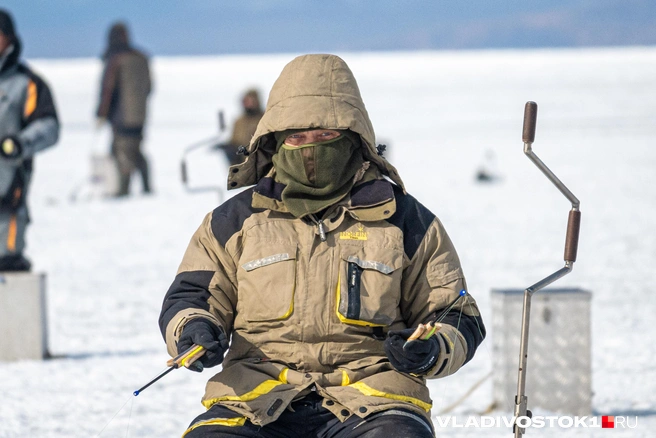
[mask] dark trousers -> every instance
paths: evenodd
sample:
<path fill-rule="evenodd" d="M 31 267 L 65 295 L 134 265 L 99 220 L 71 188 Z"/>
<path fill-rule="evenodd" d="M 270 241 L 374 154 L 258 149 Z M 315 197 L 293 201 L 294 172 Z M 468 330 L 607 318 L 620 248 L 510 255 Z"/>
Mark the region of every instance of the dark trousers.
<path fill-rule="evenodd" d="M 286 409 L 275 422 L 262 427 L 254 425 L 247 420 L 243 426 L 199 425 L 203 422 L 218 418 L 227 419 L 240 417 L 234 412 L 219 405 L 214 406 L 194 420 L 184 438 L 434 438 L 431 427 L 423 417 L 410 411 L 397 409 L 379 412 L 371 415 L 364 419 L 354 415 L 342 422 L 328 410 L 321 406 L 323 398 L 313 393 L 303 399 L 292 403 L 293 411 Z"/>
<path fill-rule="evenodd" d="M 111 151 L 116 160 L 119 171 L 119 196 L 123 196 L 129 193 L 130 178 L 132 173 L 136 170 L 141 174 L 143 191 L 148 194 L 151 191 L 149 177 L 148 163 L 141 150 L 142 137 L 141 133 L 124 132 L 114 128 L 112 147 Z"/>

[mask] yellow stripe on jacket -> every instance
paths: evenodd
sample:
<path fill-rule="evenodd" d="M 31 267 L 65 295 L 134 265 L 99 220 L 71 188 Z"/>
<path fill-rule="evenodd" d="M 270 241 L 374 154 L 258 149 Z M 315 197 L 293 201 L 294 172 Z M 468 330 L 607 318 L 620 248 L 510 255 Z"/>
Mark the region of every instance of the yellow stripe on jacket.
<path fill-rule="evenodd" d="M 24 109 L 24 118 L 27 119 L 35 111 L 37 104 L 37 87 L 35 81 L 29 80 L 27 88 L 27 94 Z"/>
<path fill-rule="evenodd" d="M 231 427 L 236 427 L 243 426 L 246 421 L 246 417 L 237 417 L 235 418 L 218 418 L 199 422 L 194 424 L 186 430 L 182 437 L 183 438 L 190 432 L 198 427 L 215 425 Z"/>

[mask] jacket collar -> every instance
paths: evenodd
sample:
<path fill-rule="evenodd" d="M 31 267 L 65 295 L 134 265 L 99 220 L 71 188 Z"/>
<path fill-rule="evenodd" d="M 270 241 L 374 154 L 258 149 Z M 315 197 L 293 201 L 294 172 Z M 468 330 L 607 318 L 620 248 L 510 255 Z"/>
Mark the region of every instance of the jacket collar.
<path fill-rule="evenodd" d="M 0 56 L 0 73 L 7 71 L 18 64 L 18 57 L 20 53 L 17 43 L 12 43 Z"/>
<path fill-rule="evenodd" d="M 357 220 L 364 221 L 374 221 L 387 219 L 393 215 L 396 210 L 396 206 L 392 182 L 384 178 L 376 167 L 372 166 L 362 179 L 357 183 L 346 197 L 336 204 L 337 208 L 328 208 L 328 216 L 333 216 L 336 211 L 345 212 Z M 275 181 L 275 169 L 271 169 L 267 176 L 263 177 L 254 188 L 252 202 L 253 208 L 263 208 L 282 213 L 289 213 L 282 200 L 282 192 L 286 185 Z"/>

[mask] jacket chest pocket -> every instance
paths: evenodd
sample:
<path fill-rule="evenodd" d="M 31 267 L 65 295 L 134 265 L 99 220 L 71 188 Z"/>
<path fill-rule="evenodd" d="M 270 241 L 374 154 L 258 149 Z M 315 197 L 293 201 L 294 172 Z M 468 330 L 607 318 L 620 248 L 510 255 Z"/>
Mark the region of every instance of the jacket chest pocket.
<path fill-rule="evenodd" d="M 349 251 L 344 251 L 341 256 L 336 289 L 337 315 L 341 322 L 348 324 L 367 326 L 388 326 L 398 319 L 401 285 L 403 252 L 379 248 L 374 249 L 364 248 L 359 250 Z"/>
<path fill-rule="evenodd" d="M 240 267 L 238 271 L 238 295 L 237 312 L 249 322 L 284 320 L 293 314 L 293 307 L 296 278 L 296 255 L 297 249 L 295 245 L 277 245 L 273 246 L 263 245 L 256 245 L 250 251 L 245 250 L 240 260 Z"/>

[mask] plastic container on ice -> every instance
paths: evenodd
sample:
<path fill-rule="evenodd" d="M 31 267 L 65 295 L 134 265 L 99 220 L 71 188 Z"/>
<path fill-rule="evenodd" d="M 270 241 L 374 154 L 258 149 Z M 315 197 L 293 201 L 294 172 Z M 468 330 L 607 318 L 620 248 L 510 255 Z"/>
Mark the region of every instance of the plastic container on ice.
<path fill-rule="evenodd" d="M 591 414 L 592 394 L 591 369 L 591 320 L 590 315 L 591 293 L 578 288 L 547 288 L 533 294 L 531 301 L 526 390 L 529 410 L 538 408 L 563 414 L 582 416 Z M 523 300 L 525 290 L 511 289 L 494 289 L 491 295 L 492 313 L 493 361 L 493 395 L 495 406 L 502 411 L 513 410 L 517 386 Z"/>

